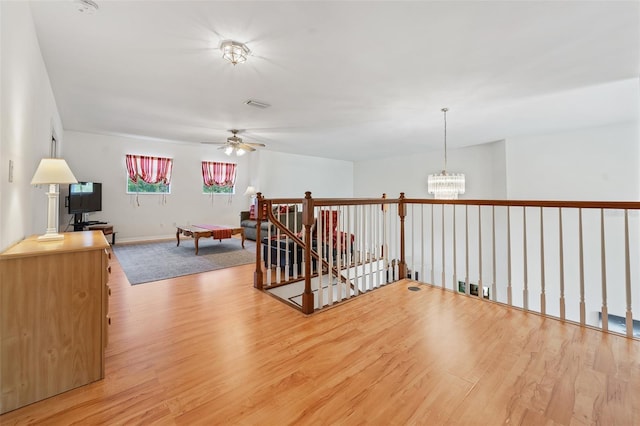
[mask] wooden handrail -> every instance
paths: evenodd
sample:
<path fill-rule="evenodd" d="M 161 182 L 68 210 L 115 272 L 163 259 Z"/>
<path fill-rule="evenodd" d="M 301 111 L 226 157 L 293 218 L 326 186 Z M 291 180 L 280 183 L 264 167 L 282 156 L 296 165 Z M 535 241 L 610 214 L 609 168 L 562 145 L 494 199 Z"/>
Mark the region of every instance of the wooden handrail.
<path fill-rule="evenodd" d="M 485 239 L 485 207 L 492 207 L 490 233 L 493 280 L 491 286 L 490 296 L 495 302 L 498 295 L 496 284 L 496 244 L 496 207 L 501 207 L 506 216 L 506 225 L 501 222 L 501 229 L 506 230 L 506 236 L 500 244 L 506 252 L 506 293 L 501 296 L 509 306 L 521 303 L 524 310 L 539 309 L 542 315 L 547 315 L 547 284 L 545 280 L 548 273 L 545 263 L 546 246 L 553 243 L 558 246 L 558 294 L 558 319 L 567 320 L 565 302 L 565 241 L 563 229 L 563 215 L 569 214 L 569 225 L 574 215 L 572 210 L 577 210 L 578 248 L 579 257 L 577 266 L 579 286 L 580 324 L 585 326 L 589 321 L 586 314 L 585 271 L 587 261 L 584 257 L 583 225 L 582 210 L 600 210 L 601 241 L 602 285 L 602 330 L 608 331 L 608 314 L 606 277 L 604 223 L 605 210 L 618 210 L 624 212 L 625 220 L 625 297 L 626 305 L 625 319 L 628 337 L 633 337 L 632 294 L 633 288 L 630 271 L 631 255 L 628 248 L 630 235 L 628 220 L 628 211 L 640 210 L 640 201 L 574 201 L 552 200 L 446 200 L 406 198 L 404 193 L 400 193 L 398 198 L 343 198 L 312 198 L 311 193 L 307 192 L 304 199 L 292 198 L 266 199 L 259 195 L 259 219 L 271 221 L 296 244 L 304 247 L 305 271 L 305 290 L 302 296 L 302 311 L 309 314 L 315 311 L 314 295 L 310 287 L 311 260 L 315 258 L 321 271 L 327 270 L 344 283 L 348 281 L 335 266 L 323 258 L 323 254 L 313 249 L 283 224 L 279 223 L 270 206 L 278 204 L 295 204 L 302 207 L 302 220 L 306 241 L 311 241 L 311 227 L 315 222 L 317 209 L 325 209 L 354 212 L 354 221 L 345 223 L 351 232 L 371 232 L 361 239 L 357 251 L 363 256 L 360 262 L 362 267 L 374 257 L 382 243 L 382 253 L 388 253 L 385 241 L 380 241 L 380 231 L 376 227 L 380 226 L 379 210 L 385 211 L 389 205 L 397 205 L 397 218 L 389 217 L 391 240 L 399 244 L 398 250 L 391 249 L 392 272 L 396 264 L 399 278 L 410 277 L 416 279 L 416 275 L 409 275 L 410 270 L 417 274 L 416 264 L 422 266 L 422 276 L 426 277 L 424 263 L 429 264 L 421 248 L 421 259 L 416 260 L 413 252 L 415 215 L 413 206 L 431 206 L 431 234 L 424 230 L 431 240 L 431 284 L 435 286 L 434 271 L 437 267 L 434 262 L 434 240 L 442 241 L 442 286 L 457 292 L 456 237 L 456 206 L 466 206 L 464 217 L 465 223 L 464 231 L 466 258 L 465 292 L 469 295 L 472 285 L 476 285 L 480 300 L 484 300 L 483 268 Z M 477 209 L 477 284 L 472 284 L 469 275 L 469 233 L 469 210 Z M 445 235 L 445 212 L 453 215 L 452 230 L 453 281 L 449 287 L 445 276 L 445 242 L 451 239 Z M 558 217 L 557 238 L 551 236 L 550 243 L 546 241 L 544 213 L 544 208 L 555 209 L 551 214 Z M 514 213 L 521 215 L 523 219 L 516 222 L 514 239 L 522 248 L 513 253 L 517 263 L 522 259 L 522 271 L 517 273 L 517 277 L 512 274 L 512 227 L 511 220 Z M 539 251 L 535 246 L 529 247 L 530 233 L 535 231 L 535 225 L 529 226 L 530 218 L 537 219 L 536 213 L 528 208 L 539 210 Z M 538 268 L 530 268 L 530 257 L 540 262 L 540 289 L 530 286 L 530 272 Z M 434 205 L 441 207 L 442 213 L 441 236 L 434 236 Z M 364 292 L 377 288 L 377 284 L 369 286 L 375 276 L 372 272 L 366 272 L 368 280 Z M 418 220 L 423 220 L 418 225 L 424 229 L 424 208 L 418 207 Z M 532 303 L 533 291 L 539 292 L 540 308 Z M 512 294 L 517 288 L 522 290 L 522 300 Z M 405 246 L 411 247 L 411 252 L 405 253 Z M 522 213 L 509 207 L 523 208 Z M 569 237 L 574 228 L 570 226 Z M 268 207 L 263 212 L 262 206 Z M 345 296 L 338 296 L 340 301 Z M 357 259 L 354 265 L 358 267 Z M 330 304 L 334 303 L 330 297 Z"/>
<path fill-rule="evenodd" d="M 440 204 L 463 205 L 480 205 L 530 207 L 582 208 L 626 209 L 635 210 L 640 210 L 640 202 L 632 201 L 581 201 L 545 200 L 509 200 L 487 199 L 469 199 L 447 200 L 412 198 L 404 198 L 403 202 L 409 204 Z M 380 204 L 398 204 L 401 198 L 314 198 L 314 206 L 334 206 L 357 205 Z M 304 199 L 292 198 L 275 198 L 268 200 L 274 204 L 301 204 Z"/>
<path fill-rule="evenodd" d="M 321 207 L 328 206 L 364 205 L 375 204 L 397 204 L 400 199 L 376 198 L 313 198 L 315 206 Z M 283 198 L 268 199 L 272 204 L 302 204 L 304 199 Z"/>
<path fill-rule="evenodd" d="M 628 201 L 570 201 L 548 200 L 453 200 L 417 199 L 407 199 L 403 202 L 411 204 L 440 204 L 463 205 L 502 206 L 527 207 L 547 207 L 566 208 L 625 209 L 633 210 L 640 209 L 640 202 Z"/>

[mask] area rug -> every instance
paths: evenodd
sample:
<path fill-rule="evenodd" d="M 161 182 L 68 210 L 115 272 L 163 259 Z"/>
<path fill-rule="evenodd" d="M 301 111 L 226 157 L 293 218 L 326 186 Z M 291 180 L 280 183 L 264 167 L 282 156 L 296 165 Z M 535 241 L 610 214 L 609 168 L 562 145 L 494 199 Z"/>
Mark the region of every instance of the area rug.
<path fill-rule="evenodd" d="M 180 246 L 176 246 L 176 241 L 170 241 L 112 246 L 113 251 L 126 275 L 129 282 L 133 285 L 231 267 L 255 262 L 255 242 L 246 240 L 244 250 L 239 239 L 233 238 L 220 241 L 202 238 L 199 241 L 199 255 L 195 255 L 194 239 L 181 239 Z"/>

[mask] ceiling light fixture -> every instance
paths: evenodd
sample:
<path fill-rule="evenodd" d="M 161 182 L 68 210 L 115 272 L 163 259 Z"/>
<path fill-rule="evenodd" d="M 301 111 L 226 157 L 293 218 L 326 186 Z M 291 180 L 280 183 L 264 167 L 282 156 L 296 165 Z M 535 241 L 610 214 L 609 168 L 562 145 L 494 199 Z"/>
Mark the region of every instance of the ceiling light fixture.
<path fill-rule="evenodd" d="M 222 57 L 230 62 L 234 65 L 245 62 L 247 60 L 247 56 L 251 53 L 250 49 L 243 43 L 231 40 L 226 40 L 221 42 L 220 49 L 223 53 Z"/>
<path fill-rule="evenodd" d="M 236 156 L 243 156 L 247 151 L 236 144 L 232 144 L 234 145 L 229 145 L 225 147 L 224 152 L 227 156 L 231 156 L 235 153 Z"/>
<path fill-rule="evenodd" d="M 235 153 L 236 156 L 243 156 L 247 151 L 241 148 L 234 146 L 227 146 L 224 151 L 226 155 L 230 156 Z"/>
<path fill-rule="evenodd" d="M 432 174 L 428 176 L 428 193 L 433 194 L 435 199 L 458 199 L 458 195 L 465 193 L 465 174 L 447 173 L 446 170 L 447 165 L 446 118 L 446 114 L 449 108 L 442 108 L 441 110 L 444 114 L 444 167 L 441 173 L 437 174 Z"/>

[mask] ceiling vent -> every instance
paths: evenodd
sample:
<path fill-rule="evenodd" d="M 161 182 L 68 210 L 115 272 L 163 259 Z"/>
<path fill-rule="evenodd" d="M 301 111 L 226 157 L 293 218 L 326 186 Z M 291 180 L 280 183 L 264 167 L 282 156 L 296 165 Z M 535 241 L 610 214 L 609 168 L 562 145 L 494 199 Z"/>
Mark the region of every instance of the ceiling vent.
<path fill-rule="evenodd" d="M 270 107 L 270 105 L 266 103 L 250 99 L 244 102 L 247 105 L 258 108 L 263 109 Z"/>
<path fill-rule="evenodd" d="M 75 0 L 75 5 L 78 11 L 85 14 L 94 14 L 99 8 L 98 4 L 96 3 L 92 0 Z"/>

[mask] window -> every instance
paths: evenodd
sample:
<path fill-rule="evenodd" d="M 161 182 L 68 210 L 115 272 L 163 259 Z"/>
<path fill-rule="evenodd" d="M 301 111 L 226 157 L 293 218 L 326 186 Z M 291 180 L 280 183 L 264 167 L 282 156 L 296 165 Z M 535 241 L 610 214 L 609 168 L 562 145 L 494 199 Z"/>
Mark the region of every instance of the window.
<path fill-rule="evenodd" d="M 129 178 L 127 188 L 127 193 L 148 194 L 170 194 L 170 185 L 166 185 L 162 183 L 158 183 L 154 184 L 147 183 L 141 180 L 135 183 Z"/>
<path fill-rule="evenodd" d="M 203 193 L 208 194 L 235 194 L 236 164 L 232 163 L 210 162 L 202 161 Z"/>
<path fill-rule="evenodd" d="M 170 189 L 171 173 L 173 160 L 168 158 L 133 155 L 128 154 L 126 157 L 126 163 L 128 176 L 127 187 L 127 193 L 145 194 L 170 194 Z"/>

